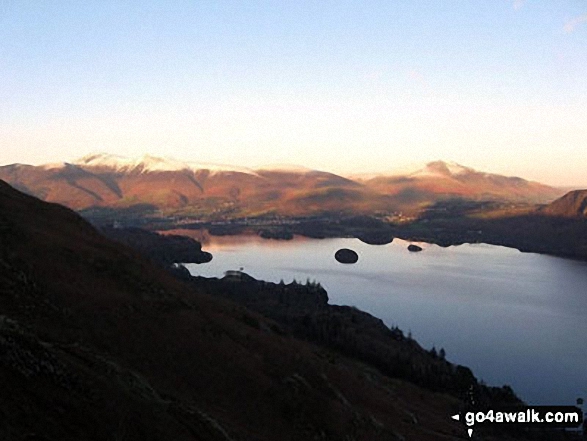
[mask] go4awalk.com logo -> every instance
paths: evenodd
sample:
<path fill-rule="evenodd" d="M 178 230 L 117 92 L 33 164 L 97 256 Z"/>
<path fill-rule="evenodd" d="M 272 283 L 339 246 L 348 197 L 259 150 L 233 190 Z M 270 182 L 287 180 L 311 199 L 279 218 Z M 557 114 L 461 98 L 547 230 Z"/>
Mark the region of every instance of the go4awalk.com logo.
<path fill-rule="evenodd" d="M 507 407 L 496 409 L 486 409 L 465 411 L 451 416 L 452 419 L 463 422 L 467 427 L 468 437 L 472 437 L 474 427 L 489 425 L 513 425 L 543 428 L 561 429 L 562 428 L 578 428 L 583 423 L 583 414 L 580 408 L 573 406 L 518 406 L 514 407 Z"/>

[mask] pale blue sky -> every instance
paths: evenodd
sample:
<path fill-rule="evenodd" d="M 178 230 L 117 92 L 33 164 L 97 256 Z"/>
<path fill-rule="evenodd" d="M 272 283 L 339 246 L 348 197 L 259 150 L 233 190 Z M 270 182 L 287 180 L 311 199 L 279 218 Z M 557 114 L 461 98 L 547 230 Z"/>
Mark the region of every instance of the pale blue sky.
<path fill-rule="evenodd" d="M 186 160 L 253 166 L 275 163 L 292 163 L 341 173 L 382 171 L 435 159 L 451 160 L 483 170 L 525 177 L 553 184 L 587 185 L 587 1 L 580 0 L 328 1 L 70 1 L 0 0 L 0 164 L 19 162 L 36 164 L 74 159 L 96 150 L 136 157 L 146 153 Z"/>

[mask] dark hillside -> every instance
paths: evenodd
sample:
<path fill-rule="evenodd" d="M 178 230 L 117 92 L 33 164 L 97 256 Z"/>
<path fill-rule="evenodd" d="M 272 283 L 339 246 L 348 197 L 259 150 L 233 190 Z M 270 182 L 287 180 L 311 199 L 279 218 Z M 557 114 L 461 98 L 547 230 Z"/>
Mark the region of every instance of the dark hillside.
<path fill-rule="evenodd" d="M 68 209 L 39 201 L 0 183 L 0 375 L 3 392 L 0 399 L 0 438 L 9 439 L 77 440 L 82 439 L 266 440 L 281 439 L 394 439 L 394 434 L 422 439 L 441 439 L 463 430 L 445 417 L 457 401 L 383 377 L 374 370 L 343 359 L 332 364 L 323 350 L 274 332 L 270 322 L 238 306 L 193 291 L 164 270 L 153 266 L 129 249 L 104 239 L 95 229 Z M 414 396 L 423 396 L 422 400 L 410 404 Z M 413 423 L 411 415 L 418 415 L 418 424 Z M 259 326 L 251 326 L 251 316 Z"/>
<path fill-rule="evenodd" d="M 206 294 L 203 288 L 191 286 L 122 245 L 108 240 L 83 219 L 66 208 L 41 201 L 21 193 L 0 181 L 0 396 L 0 440 L 307 440 L 440 440 L 466 439 L 465 428 L 448 417 L 463 405 L 455 396 L 429 390 L 382 374 L 378 367 L 359 357 L 346 358 L 344 352 L 295 339 L 296 330 L 229 301 Z M 377 319 L 357 316 L 367 328 L 377 329 Z"/>

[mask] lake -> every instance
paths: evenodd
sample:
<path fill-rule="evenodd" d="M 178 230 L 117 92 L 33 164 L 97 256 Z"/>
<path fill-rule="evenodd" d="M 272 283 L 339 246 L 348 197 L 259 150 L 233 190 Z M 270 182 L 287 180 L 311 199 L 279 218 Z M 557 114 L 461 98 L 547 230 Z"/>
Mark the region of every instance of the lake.
<path fill-rule="evenodd" d="M 407 251 L 407 242 L 396 239 L 391 244 L 380 246 L 368 245 L 356 239 L 310 239 L 298 237 L 290 241 L 265 240 L 254 236 L 212 237 L 203 248 L 214 255 L 212 262 L 199 265 L 187 265 L 192 274 L 208 277 L 222 277 L 225 271 L 243 268 L 245 272 L 256 278 L 276 282 L 317 280 L 326 288 L 331 304 L 353 305 L 380 318 L 389 326 L 397 325 L 426 348 L 444 348 L 449 361 L 470 367 L 478 378 L 490 385 L 510 384 L 519 396 L 530 404 L 575 404 L 577 397 L 587 397 L 587 263 L 531 253 L 522 253 L 513 249 L 482 244 L 469 244 L 444 248 L 428 244 L 419 244 L 425 249 L 417 254 Z M 333 257 L 338 248 L 351 248 L 359 254 L 359 261 L 353 265 L 340 264 Z"/>

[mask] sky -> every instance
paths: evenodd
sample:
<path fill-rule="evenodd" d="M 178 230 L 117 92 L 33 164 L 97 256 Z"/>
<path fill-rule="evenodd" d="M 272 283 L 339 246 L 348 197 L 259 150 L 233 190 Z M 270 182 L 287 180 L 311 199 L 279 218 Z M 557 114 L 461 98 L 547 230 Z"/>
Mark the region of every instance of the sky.
<path fill-rule="evenodd" d="M 251 167 L 272 164 L 294 164 L 344 174 L 382 172 L 439 159 L 452 161 L 484 171 L 524 177 L 554 185 L 587 186 L 587 0 L 452 0 L 190 1 L 136 1 L 0 0 L 0 164 L 72 161 L 89 153 L 104 152 L 133 157 L 148 154 L 182 160 L 230 164 Z"/>

